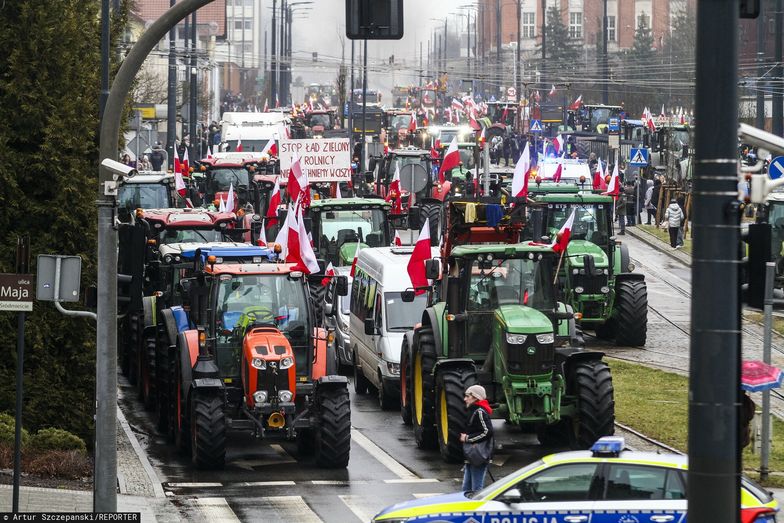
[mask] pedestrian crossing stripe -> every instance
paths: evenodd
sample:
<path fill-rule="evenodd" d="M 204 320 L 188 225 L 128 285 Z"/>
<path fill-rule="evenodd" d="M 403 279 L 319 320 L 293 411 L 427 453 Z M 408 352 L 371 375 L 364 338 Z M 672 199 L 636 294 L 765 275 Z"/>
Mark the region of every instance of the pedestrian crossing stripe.
<path fill-rule="evenodd" d="M 632 165 L 641 165 L 643 166 L 648 164 L 647 158 L 644 154 L 642 149 L 633 149 L 634 153 L 629 163 Z"/>
<path fill-rule="evenodd" d="M 533 132 L 542 132 L 541 122 L 538 120 L 533 120 L 530 127 L 530 131 Z"/>

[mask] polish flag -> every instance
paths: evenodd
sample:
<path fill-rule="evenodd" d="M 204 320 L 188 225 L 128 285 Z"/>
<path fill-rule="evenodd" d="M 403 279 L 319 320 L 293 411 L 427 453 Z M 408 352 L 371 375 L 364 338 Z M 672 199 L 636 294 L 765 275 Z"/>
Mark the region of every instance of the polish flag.
<path fill-rule="evenodd" d="M 357 260 L 358 258 L 358 254 L 360 250 L 360 243 L 358 239 L 355 251 L 355 252 L 352 263 L 350 272 L 350 276 L 353 278 L 355 274 Z"/>
<path fill-rule="evenodd" d="M 231 183 L 226 202 L 226 208 L 227 212 L 234 212 L 235 206 L 235 196 L 233 187 L 233 183 Z"/>
<path fill-rule="evenodd" d="M 207 149 L 207 159 L 213 159 L 212 146 L 211 144 Z"/>
<path fill-rule="evenodd" d="M 408 128 L 408 132 L 411 133 L 415 132 L 417 126 L 417 122 L 415 113 L 412 110 L 411 116 L 411 120 L 410 120 Z"/>
<path fill-rule="evenodd" d="M 594 173 L 592 186 L 593 190 L 603 190 L 607 188 L 606 183 L 604 177 L 605 175 L 603 171 L 602 162 L 599 158 L 596 169 Z"/>
<path fill-rule="evenodd" d="M 400 179 L 399 164 L 396 162 L 394 175 L 392 180 L 389 185 L 387 195 L 385 199 L 388 202 L 392 202 L 392 214 L 398 215 L 402 213 L 402 203 L 400 183 Z"/>
<path fill-rule="evenodd" d="M 321 280 L 322 286 L 327 286 L 331 280 L 335 275 L 335 270 L 331 262 L 330 262 L 326 268 L 325 271 L 325 277 Z"/>
<path fill-rule="evenodd" d="M 394 239 L 394 245 L 399 247 L 402 246 L 402 240 L 399 234 L 399 231 L 396 230 L 395 232 Z"/>
<path fill-rule="evenodd" d="M 561 154 L 561 151 L 564 145 L 566 140 L 559 133 L 552 142 L 556 152 L 556 154 Z"/>
<path fill-rule="evenodd" d="M 414 288 L 425 287 L 429 285 L 425 269 L 425 261 L 431 258 L 430 232 L 429 225 L 429 218 L 426 218 L 415 245 L 407 266 L 407 271 Z M 415 291 L 417 295 L 426 292 L 420 289 Z"/>
<path fill-rule="evenodd" d="M 281 259 L 285 259 L 287 255 L 289 230 L 292 228 L 291 224 L 292 220 L 296 220 L 296 214 L 293 206 L 289 204 L 286 218 L 275 239 L 275 242 L 281 246 L 282 251 L 280 255 Z"/>
<path fill-rule="evenodd" d="M 296 216 L 293 222 L 289 222 L 290 229 L 287 236 L 288 250 L 286 257 L 287 261 L 293 261 L 296 265 L 295 269 L 301 270 L 307 274 L 315 273 L 319 271 L 319 266 L 310 241 L 308 233 L 305 227 L 301 206 L 297 206 Z"/>
<path fill-rule="evenodd" d="M 576 209 L 573 209 L 571 214 L 556 235 L 555 241 L 552 245 L 553 251 L 557 253 L 562 253 L 566 251 L 569 242 L 576 213 Z"/>
<path fill-rule="evenodd" d="M 336 182 L 336 196 L 335 194 L 336 199 L 341 199 L 342 197 L 340 186 L 340 182 Z"/>
<path fill-rule="evenodd" d="M 276 139 L 272 137 L 265 145 L 261 152 L 261 156 L 267 155 L 270 156 L 277 156 L 277 152 Z"/>
<path fill-rule="evenodd" d="M 577 110 L 581 107 L 582 103 L 582 95 L 577 96 L 579 97 L 567 108 L 570 110 L 576 111 Z"/>
<path fill-rule="evenodd" d="M 269 99 L 265 98 L 264 106 L 263 108 L 263 112 L 265 112 L 265 113 L 269 111 L 268 100 Z"/>
<path fill-rule="evenodd" d="M 531 165 L 529 144 L 527 143 L 520 157 L 516 163 L 512 181 L 512 196 L 526 198 L 528 195 L 528 182 L 529 176 L 528 172 Z"/>
<path fill-rule="evenodd" d="M 175 188 L 177 192 L 182 198 L 186 198 L 186 187 L 182 173 L 182 172 L 176 170 L 174 174 L 175 178 Z"/>
<path fill-rule="evenodd" d="M 278 94 L 276 92 L 275 103 L 275 107 L 278 108 L 280 107 L 280 103 Z"/>
<path fill-rule="evenodd" d="M 274 225 L 278 223 L 277 213 L 278 215 L 278 208 L 281 203 L 281 195 L 279 182 L 279 178 L 276 177 L 275 185 L 271 194 L 270 197 L 268 208 L 266 215 L 266 226 Z"/>
<path fill-rule="evenodd" d="M 257 245 L 266 247 L 268 242 L 267 240 L 265 227 L 261 227 L 260 231 L 259 232 L 259 237 L 257 240 Z"/>
<path fill-rule="evenodd" d="M 185 178 L 190 176 L 189 165 L 189 161 L 188 148 L 186 147 L 184 151 L 183 158 L 181 165 L 182 174 Z"/>
<path fill-rule="evenodd" d="M 659 116 L 663 118 L 666 117 L 665 108 L 664 109 L 664 104 L 662 104 L 661 111 Z"/>
<path fill-rule="evenodd" d="M 445 180 L 445 173 L 458 166 L 460 162 L 460 157 L 457 139 L 456 135 L 452 140 L 447 150 L 440 167 L 438 175 L 439 177 L 439 182 L 443 184 Z"/>
<path fill-rule="evenodd" d="M 295 154 L 290 168 L 287 187 L 287 191 L 292 201 L 297 202 L 301 196 L 302 200 L 302 205 L 308 206 L 310 201 L 308 176 L 302 171 L 300 163 L 300 158 Z"/>
<path fill-rule="evenodd" d="M 486 142 L 486 126 L 484 129 L 483 127 L 479 138 L 479 142 L 480 148 L 483 148 Z"/>
<path fill-rule="evenodd" d="M 602 192 L 603 195 L 608 195 L 613 196 L 613 198 L 617 200 L 619 196 L 620 192 L 620 188 L 619 171 L 618 162 L 616 161 L 609 184 L 607 188 L 606 192 Z"/>
<path fill-rule="evenodd" d="M 554 182 L 559 183 L 561 179 L 563 168 L 563 164 L 559 163 L 553 176 L 552 179 Z"/>
<path fill-rule="evenodd" d="M 241 138 L 239 138 L 237 142 L 237 145 L 235 151 L 238 152 L 243 152 L 243 147 L 241 142 Z"/>
<path fill-rule="evenodd" d="M 554 84 L 553 84 L 550 91 L 549 91 L 548 95 L 549 97 L 553 97 L 556 93 L 556 88 Z"/>
<path fill-rule="evenodd" d="M 180 159 L 178 154 L 176 144 L 173 149 L 174 157 L 174 173 L 181 173 L 182 169 Z"/>
<path fill-rule="evenodd" d="M 224 213 L 227 212 L 226 206 L 226 202 L 224 201 L 222 196 L 221 195 L 220 200 L 219 209 L 218 209 L 220 213 Z"/>

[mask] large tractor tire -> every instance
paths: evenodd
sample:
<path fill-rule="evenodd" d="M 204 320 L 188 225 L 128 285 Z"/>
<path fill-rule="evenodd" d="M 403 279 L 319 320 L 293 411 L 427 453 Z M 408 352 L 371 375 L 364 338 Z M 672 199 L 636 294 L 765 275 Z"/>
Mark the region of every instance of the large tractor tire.
<path fill-rule="evenodd" d="M 317 282 L 309 282 L 309 287 L 311 302 L 313 304 L 316 321 L 318 327 L 324 327 L 324 317 L 323 312 L 325 303 L 325 299 L 328 287 L 322 284 L 320 280 Z"/>
<path fill-rule="evenodd" d="M 441 230 L 440 225 L 440 221 L 443 205 L 439 203 L 424 203 L 421 208 L 421 215 L 420 219 L 423 224 L 426 218 L 429 219 L 429 227 L 431 246 L 436 246 L 440 245 Z"/>
<path fill-rule="evenodd" d="M 371 385 L 370 381 L 367 379 L 359 365 L 358 357 L 355 350 L 353 353 L 353 384 L 355 393 L 359 395 L 365 395 L 369 393 Z"/>
<path fill-rule="evenodd" d="M 435 342 L 432 328 L 428 326 L 420 329 L 418 339 L 418 344 L 414 344 L 411 366 L 413 427 L 415 440 L 418 447 L 424 449 L 434 449 L 438 447 L 437 433 L 435 425 L 435 407 L 434 402 L 435 390 L 434 378 L 432 373 L 436 362 L 436 353 Z"/>
<path fill-rule="evenodd" d="M 170 372 L 168 356 L 169 344 L 166 329 L 159 324 L 157 328 L 158 334 L 157 340 L 162 340 L 156 348 L 156 399 L 154 407 L 155 417 L 157 429 L 163 434 L 168 434 L 170 391 Z"/>
<path fill-rule="evenodd" d="M 602 324 L 597 324 L 594 328 L 595 333 L 597 338 L 605 340 L 611 340 L 616 338 L 617 330 L 617 324 L 614 318 L 608 318 L 606 322 Z"/>
<path fill-rule="evenodd" d="M 400 398 L 398 394 L 392 394 L 384 384 L 383 376 L 378 372 L 379 387 L 377 389 L 379 405 L 381 409 L 387 411 L 395 409 L 400 406 Z"/>
<path fill-rule="evenodd" d="M 157 342 L 155 334 L 146 336 L 143 340 L 143 357 L 144 359 L 142 371 L 140 377 L 141 400 L 146 410 L 150 411 L 154 410 L 156 401 L 156 381 L 157 367 L 156 352 Z"/>
<path fill-rule="evenodd" d="M 467 412 L 463 399 L 466 388 L 477 383 L 476 371 L 468 366 L 463 367 L 453 367 L 438 371 L 436 378 L 436 396 L 437 400 L 436 413 L 436 422 L 439 450 L 442 457 L 446 462 L 456 463 L 463 460 L 462 442 L 458 438 L 465 431 L 467 420 Z"/>
<path fill-rule="evenodd" d="M 645 346 L 647 333 L 647 314 L 648 310 L 647 295 L 647 287 L 644 280 L 620 280 L 616 285 L 615 306 L 616 310 L 614 319 L 617 325 L 616 344 L 624 346 Z"/>
<path fill-rule="evenodd" d="M 349 393 L 347 387 L 325 387 L 318 391 L 316 396 L 318 404 L 317 408 L 318 416 L 317 431 L 315 443 L 315 461 L 318 466 L 324 468 L 344 468 L 348 465 L 350 454 L 351 428 L 351 417 Z"/>
<path fill-rule="evenodd" d="M 404 338 L 401 351 L 400 370 L 401 385 L 400 394 L 400 411 L 402 420 L 405 425 L 412 425 L 412 413 L 411 400 L 412 396 L 411 373 L 411 367 L 409 355 L 409 350 L 407 338 Z"/>
<path fill-rule="evenodd" d="M 569 420 L 562 420 L 553 424 L 542 424 L 536 427 L 536 434 L 540 444 L 547 447 L 566 447 L 570 445 L 570 437 L 571 425 Z"/>
<path fill-rule="evenodd" d="M 140 326 L 140 320 L 138 314 L 133 313 L 129 317 L 129 330 L 127 344 L 128 372 L 126 376 L 131 385 L 137 385 L 139 380 L 140 360 L 141 337 Z"/>
<path fill-rule="evenodd" d="M 201 469 L 219 469 L 224 467 L 225 461 L 227 440 L 226 435 L 226 423 L 223 400 L 217 392 L 201 393 L 195 392 L 191 407 L 191 458 L 194 465 Z"/>
<path fill-rule="evenodd" d="M 573 449 L 587 449 L 601 437 L 614 434 L 614 391 L 610 369 L 605 362 L 598 360 L 577 363 L 573 369 L 567 389 L 577 397 L 577 416 L 571 420 L 573 429 L 570 434 L 570 443 Z"/>

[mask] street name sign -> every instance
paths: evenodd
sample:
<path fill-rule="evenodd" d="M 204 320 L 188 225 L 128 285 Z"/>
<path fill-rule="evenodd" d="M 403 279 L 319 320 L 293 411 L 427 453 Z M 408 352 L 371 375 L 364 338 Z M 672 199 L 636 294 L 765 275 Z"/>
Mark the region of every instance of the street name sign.
<path fill-rule="evenodd" d="M 29 312 L 33 310 L 33 282 L 34 276 L 30 274 L 2 273 L 0 276 L 0 311 Z"/>

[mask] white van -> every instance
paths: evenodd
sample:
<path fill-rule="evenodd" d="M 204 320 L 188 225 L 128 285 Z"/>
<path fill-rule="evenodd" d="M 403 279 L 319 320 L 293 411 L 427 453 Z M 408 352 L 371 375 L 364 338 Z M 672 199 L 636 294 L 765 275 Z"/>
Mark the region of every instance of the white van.
<path fill-rule="evenodd" d="M 367 393 L 372 385 L 377 391 L 382 409 L 390 409 L 399 405 L 400 389 L 400 354 L 404 333 L 420 322 L 422 313 L 426 306 L 427 294 L 418 295 L 413 302 L 403 303 L 401 295 L 403 291 L 412 289 L 407 267 L 413 247 L 363 248 L 358 254 L 351 292 L 350 309 L 350 334 L 354 374 L 354 387 L 358 394 Z M 438 247 L 433 247 L 433 256 L 438 256 Z"/>

